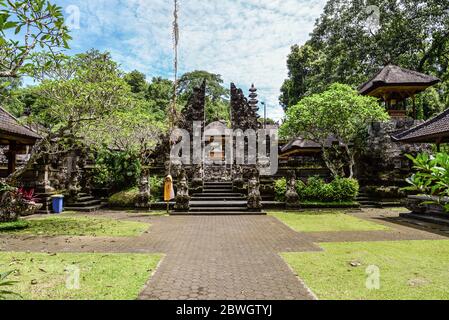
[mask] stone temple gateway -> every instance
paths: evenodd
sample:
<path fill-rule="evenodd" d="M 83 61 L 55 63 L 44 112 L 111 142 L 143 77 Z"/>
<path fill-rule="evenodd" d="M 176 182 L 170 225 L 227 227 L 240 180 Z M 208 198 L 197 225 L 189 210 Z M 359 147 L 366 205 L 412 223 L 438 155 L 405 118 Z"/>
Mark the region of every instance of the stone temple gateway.
<path fill-rule="evenodd" d="M 193 155 L 186 159 L 182 152 L 175 154 L 187 161 L 175 160 L 172 150 L 170 157 L 165 159 L 166 174 L 170 174 L 177 178 L 177 194 L 174 214 L 262 214 L 262 198 L 260 192 L 260 174 L 261 170 L 268 160 L 269 152 L 274 150 L 277 154 L 277 140 L 274 148 L 265 151 L 266 156 L 261 156 L 256 152 L 259 147 L 267 149 L 267 145 L 259 145 L 256 134 L 261 127 L 258 114 L 257 90 L 252 86 L 249 101 L 245 96 L 242 90 L 231 84 L 231 96 L 230 107 L 231 119 L 230 124 L 225 121 L 217 121 L 206 125 L 205 113 L 206 97 L 206 84 L 204 81 L 201 86 L 195 89 L 189 100 L 177 127 L 188 132 L 191 138 L 189 149 Z M 255 132 L 254 137 L 235 137 L 235 129 L 242 133 Z M 239 149 L 244 151 L 243 159 L 236 157 Z M 256 150 L 250 150 L 254 143 Z M 198 150 L 201 150 L 200 156 L 198 160 Z"/>

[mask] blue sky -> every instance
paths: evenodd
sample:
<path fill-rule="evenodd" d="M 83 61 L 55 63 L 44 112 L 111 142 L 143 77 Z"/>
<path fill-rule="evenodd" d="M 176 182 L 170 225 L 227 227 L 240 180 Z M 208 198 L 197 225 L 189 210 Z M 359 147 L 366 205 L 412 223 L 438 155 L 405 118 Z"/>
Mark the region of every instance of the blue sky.
<path fill-rule="evenodd" d="M 304 43 L 312 30 L 315 20 L 320 16 L 326 0 L 180 0 L 180 26 L 179 63 L 180 73 L 201 69 L 221 74 L 227 86 L 232 81 L 246 91 L 253 82 L 259 90 L 260 101 L 266 101 L 269 107 L 268 116 L 279 120 L 283 116 L 282 109 L 278 104 L 279 89 L 287 75 L 286 61 L 291 45 Z M 121 68 L 126 71 L 137 69 L 145 73 L 149 81 L 154 76 L 172 77 L 172 1 L 166 0 L 55 0 L 64 10 L 67 17 L 72 17 L 73 9 L 79 10 L 79 28 L 72 28 L 71 53 L 80 53 L 92 48 L 111 52 L 113 58 L 121 64 Z"/>

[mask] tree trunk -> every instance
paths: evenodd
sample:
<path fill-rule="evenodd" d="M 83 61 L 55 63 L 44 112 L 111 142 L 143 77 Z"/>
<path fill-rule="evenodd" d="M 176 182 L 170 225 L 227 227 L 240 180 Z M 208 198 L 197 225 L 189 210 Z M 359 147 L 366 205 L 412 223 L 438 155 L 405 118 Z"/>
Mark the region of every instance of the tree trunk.
<path fill-rule="evenodd" d="M 349 169 L 350 173 L 349 177 L 351 180 L 354 176 L 355 156 L 353 152 L 351 152 L 350 148 L 345 143 L 345 150 L 349 160 Z"/>
<path fill-rule="evenodd" d="M 332 163 L 329 158 L 327 154 L 326 148 L 323 145 L 322 147 L 322 151 L 323 159 L 327 167 L 331 172 L 334 177 L 338 177 L 339 174 L 338 171 Z"/>

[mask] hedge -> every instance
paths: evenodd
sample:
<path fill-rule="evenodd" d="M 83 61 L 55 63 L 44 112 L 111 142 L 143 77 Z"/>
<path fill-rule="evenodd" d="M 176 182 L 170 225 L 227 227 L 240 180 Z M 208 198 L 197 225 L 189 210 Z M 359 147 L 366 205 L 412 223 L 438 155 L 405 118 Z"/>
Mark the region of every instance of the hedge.
<path fill-rule="evenodd" d="M 296 188 L 301 201 L 318 202 L 353 202 L 357 198 L 359 190 L 358 180 L 345 178 L 336 178 L 331 183 L 327 183 L 322 179 L 318 177 L 312 177 L 308 179 L 307 184 L 301 181 L 297 181 Z M 285 197 L 287 185 L 286 178 L 275 180 L 275 195 L 277 201 L 285 201 Z"/>

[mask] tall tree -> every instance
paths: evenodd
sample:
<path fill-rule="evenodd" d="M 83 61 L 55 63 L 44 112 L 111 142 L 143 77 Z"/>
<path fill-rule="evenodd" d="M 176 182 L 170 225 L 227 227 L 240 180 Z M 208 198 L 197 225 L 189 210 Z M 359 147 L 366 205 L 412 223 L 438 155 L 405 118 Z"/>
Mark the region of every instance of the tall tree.
<path fill-rule="evenodd" d="M 208 122 L 219 120 L 223 120 L 230 121 L 229 100 L 229 90 L 224 87 L 221 75 L 212 73 L 205 71 L 193 71 L 183 75 L 179 81 L 179 93 L 181 97 L 181 101 L 185 102 L 193 91 L 194 88 L 200 86 L 205 79 L 206 81 L 206 118 Z"/>
<path fill-rule="evenodd" d="M 148 87 L 146 95 L 146 99 L 151 103 L 153 103 L 156 109 L 166 113 L 172 100 L 173 92 L 173 81 L 159 77 L 154 77 L 152 81 Z"/>
<path fill-rule="evenodd" d="M 67 28 L 64 24 L 64 19 L 61 8 L 46 0 L 0 0 L 0 78 L 14 78 L 19 76 L 24 71 L 25 67 L 33 67 L 28 63 L 32 54 L 41 49 L 45 49 L 54 55 L 56 50 L 63 48 L 68 48 L 68 42 L 71 38 Z"/>
<path fill-rule="evenodd" d="M 146 75 L 141 72 L 137 70 L 135 70 L 125 75 L 124 80 L 130 85 L 131 89 L 131 91 L 135 94 L 140 94 L 144 95 L 146 90 L 147 90 L 148 85 L 146 81 Z"/>
<path fill-rule="evenodd" d="M 442 77 L 446 74 L 449 60 L 448 48 L 449 38 L 449 2 L 438 0 L 372 0 L 367 3 L 362 0 L 329 0 L 324 8 L 324 12 L 318 20 L 310 39 L 303 47 L 294 46 L 288 60 L 289 76 L 281 90 L 282 94 L 280 100 L 285 108 L 294 105 L 304 96 L 322 91 L 334 82 L 341 82 L 355 87 L 366 81 L 383 66 L 389 63 Z M 448 92 L 437 87 L 439 94 L 446 97 Z M 424 106 L 429 109 L 435 106 Z"/>
<path fill-rule="evenodd" d="M 353 178 L 353 169 L 355 165 L 355 158 L 360 146 L 356 144 L 357 138 L 371 121 L 383 121 L 390 118 L 385 111 L 377 102 L 375 98 L 363 96 L 349 86 L 337 83 L 331 85 L 330 89 L 320 94 L 315 94 L 305 97 L 296 105 L 289 108 L 286 115 L 286 120 L 281 127 L 281 135 L 285 137 L 292 137 L 301 136 L 308 140 L 314 141 L 321 146 L 324 161 L 334 176 L 344 175 L 343 167 L 349 167 L 349 176 Z M 328 145 L 331 137 L 340 143 L 336 145 Z"/>
<path fill-rule="evenodd" d="M 33 124 L 39 124 L 43 139 L 36 144 L 30 160 L 25 168 L 20 169 L 11 176 L 9 180 L 14 181 L 27 170 L 29 166 L 39 159 L 45 158 L 53 154 L 63 154 L 77 147 L 89 128 L 95 128 L 109 115 L 118 110 L 127 108 L 132 98 L 130 87 L 123 79 L 116 63 L 112 61 L 109 54 L 93 50 L 70 58 L 54 67 L 71 70 L 62 74 L 72 74 L 69 79 L 53 78 L 45 78 L 40 85 L 32 90 L 37 97 L 36 105 L 41 107 L 34 110 L 28 120 Z M 60 72 L 51 72 L 48 74 L 61 74 Z"/>

